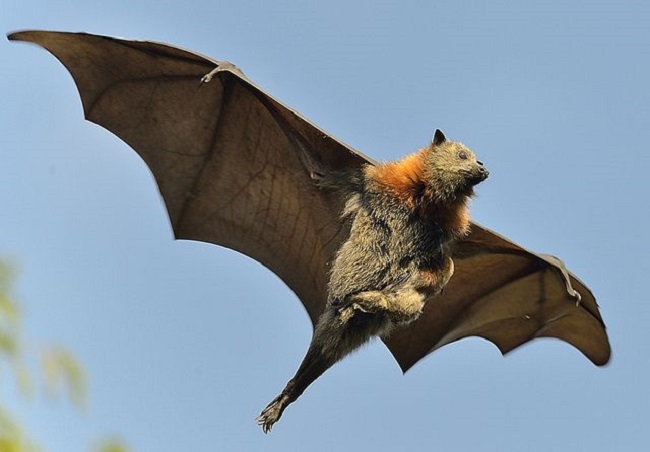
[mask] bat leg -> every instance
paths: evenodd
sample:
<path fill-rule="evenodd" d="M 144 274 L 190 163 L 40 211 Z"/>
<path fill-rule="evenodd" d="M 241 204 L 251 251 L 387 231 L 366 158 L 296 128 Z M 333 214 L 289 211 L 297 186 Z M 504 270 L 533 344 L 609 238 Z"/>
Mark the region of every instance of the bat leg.
<path fill-rule="evenodd" d="M 327 360 L 324 356 L 318 356 L 308 353 L 295 376 L 287 384 L 281 393 L 270 403 L 266 407 L 257 418 L 257 422 L 262 428 L 264 433 L 268 433 L 272 428 L 275 423 L 279 420 L 287 406 L 299 398 L 307 387 L 312 383 L 330 367 L 334 364 L 334 361 Z"/>
<path fill-rule="evenodd" d="M 425 299 L 424 295 L 419 291 L 409 286 L 385 293 L 380 291 L 371 291 L 361 292 L 346 298 L 347 307 L 342 310 L 340 314 L 342 318 L 352 315 L 349 311 L 358 310 L 365 313 L 386 315 L 394 324 L 406 324 L 418 318 L 421 314 Z"/>
<path fill-rule="evenodd" d="M 279 420 L 287 406 L 299 398 L 309 385 L 312 383 L 330 367 L 335 363 L 336 359 L 328 359 L 323 353 L 318 340 L 312 340 L 312 343 L 304 359 L 294 377 L 290 380 L 282 391 L 261 413 L 256 420 L 266 434 L 270 431 L 274 424 Z"/>
<path fill-rule="evenodd" d="M 379 313 L 388 310 L 389 306 L 389 302 L 386 296 L 381 291 L 364 291 L 346 298 L 346 302 L 354 309 L 367 313 Z"/>
<path fill-rule="evenodd" d="M 261 413 L 256 420 L 265 433 L 269 432 L 275 423 L 279 420 L 287 406 L 299 398 L 306 389 L 312 383 L 334 364 L 350 352 L 364 343 L 371 337 L 370 322 L 358 319 L 359 313 L 355 314 L 355 318 L 345 321 L 341 320 L 338 309 L 329 306 L 324 312 L 318 322 L 308 350 L 298 370 L 282 391 Z M 367 317 L 372 315 L 360 313 Z"/>

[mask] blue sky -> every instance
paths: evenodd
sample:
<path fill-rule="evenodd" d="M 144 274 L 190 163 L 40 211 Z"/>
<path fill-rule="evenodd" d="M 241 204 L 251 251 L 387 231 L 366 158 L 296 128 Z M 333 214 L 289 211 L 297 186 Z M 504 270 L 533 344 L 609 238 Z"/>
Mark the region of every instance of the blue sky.
<path fill-rule="evenodd" d="M 70 76 L 54 58 L 38 47 L 0 41 L 0 255 L 14 259 L 21 269 L 15 292 L 26 308 L 26 334 L 37 342 L 66 344 L 86 366 L 91 385 L 87 409 L 79 414 L 65 403 L 13 398 L 13 386 L 3 379 L 0 393 L 33 436 L 53 451 L 82 451 L 95 437 L 117 433 L 136 451 L 289 450 L 557 450 L 644 450 L 648 444 L 650 306 L 644 284 L 648 278 L 648 195 L 650 107 L 650 4 L 641 1 L 543 2 L 375 2 L 67 1 L 0 0 L 0 29 L 4 32 L 35 28 L 78 31 L 168 42 L 237 64 L 253 81 L 340 139 L 378 160 L 395 159 L 425 144 L 436 127 L 473 148 L 492 173 L 471 207 L 475 220 L 536 251 L 559 255 L 595 292 L 613 344 L 611 364 L 597 369 L 574 348 L 555 340 L 539 340 L 503 358 L 492 344 L 475 337 L 450 345 L 423 360 L 404 376 L 382 344 L 374 343 L 332 368 L 289 408 L 270 436 L 263 436 L 253 419 L 294 373 L 309 343 L 312 328 L 299 301 L 275 276 L 250 259 L 229 250 L 197 242 L 173 241 L 169 222 L 150 173 L 138 156 L 116 137 L 83 119 L 80 101 Z"/>

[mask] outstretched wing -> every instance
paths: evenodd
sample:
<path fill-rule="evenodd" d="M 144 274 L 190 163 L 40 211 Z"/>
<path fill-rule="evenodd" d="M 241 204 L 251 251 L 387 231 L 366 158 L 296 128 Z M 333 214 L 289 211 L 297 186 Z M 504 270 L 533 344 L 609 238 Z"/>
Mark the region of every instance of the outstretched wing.
<path fill-rule="evenodd" d="M 86 34 L 27 31 L 13 34 L 8 38 L 39 44 L 56 56 L 70 72 L 79 90 L 86 118 L 108 129 L 136 150 L 152 171 L 165 202 L 176 237 L 213 243 L 234 249 L 255 259 L 277 274 L 299 296 L 314 323 L 326 304 L 327 264 L 343 239 L 339 200 L 315 186 L 309 173 L 321 169 L 334 170 L 367 162 L 365 158 L 325 133 L 257 88 L 233 65 L 159 43 L 130 41 Z M 201 79 L 209 73 L 211 80 L 205 84 Z"/>
<path fill-rule="evenodd" d="M 232 65 L 163 44 L 122 40 L 85 34 L 29 31 L 11 34 L 9 39 L 36 42 L 54 54 L 71 72 L 81 95 L 86 118 L 110 130 L 136 150 L 152 171 L 165 202 L 176 237 L 213 243 L 234 249 L 256 259 L 279 276 L 300 297 L 314 324 L 326 304 L 327 266 L 347 233 L 340 217 L 341 201 L 329 191 L 317 189 L 310 175 L 357 166 L 372 161 L 326 133 L 258 88 Z M 393 334 L 386 342 L 404 371 L 435 349 L 467 336 L 483 336 L 496 344 L 504 353 L 538 336 L 555 336 L 575 346 L 598 366 L 608 361 L 611 348 L 593 294 L 556 258 L 534 254 L 475 223 L 469 237 L 459 244 L 455 274 L 442 295 L 429 302 L 420 320 Z"/>
<path fill-rule="evenodd" d="M 604 365 L 610 358 L 610 348 L 604 324 L 593 294 L 583 283 L 566 269 L 563 262 L 556 257 L 532 253 L 490 230 L 474 223 L 470 235 L 459 244 L 455 259 L 455 272 L 443 293 L 428 303 L 421 317 L 407 328 L 395 332 L 386 342 L 404 372 L 426 355 L 447 344 L 469 336 L 480 336 L 494 343 L 503 354 L 537 337 L 555 337 L 570 343 L 597 365 Z"/>

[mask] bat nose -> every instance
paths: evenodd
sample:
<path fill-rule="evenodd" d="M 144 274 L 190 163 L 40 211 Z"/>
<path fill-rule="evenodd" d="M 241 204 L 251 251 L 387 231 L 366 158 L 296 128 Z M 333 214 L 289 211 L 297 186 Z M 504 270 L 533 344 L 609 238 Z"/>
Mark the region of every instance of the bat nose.
<path fill-rule="evenodd" d="M 481 161 L 477 161 L 478 167 L 478 172 L 480 176 L 481 180 L 483 180 L 487 179 L 489 175 L 489 171 L 487 169 L 483 164 Z"/>

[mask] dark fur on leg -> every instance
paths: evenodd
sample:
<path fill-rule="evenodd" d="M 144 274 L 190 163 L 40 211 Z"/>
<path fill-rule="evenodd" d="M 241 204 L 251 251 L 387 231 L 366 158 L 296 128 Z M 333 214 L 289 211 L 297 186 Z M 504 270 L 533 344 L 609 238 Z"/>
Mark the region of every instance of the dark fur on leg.
<path fill-rule="evenodd" d="M 294 377 L 290 380 L 282 391 L 261 413 L 256 420 L 265 433 L 269 432 L 282 415 L 287 406 L 299 398 L 309 385 L 313 382 L 335 363 L 367 341 L 373 334 L 377 334 L 381 316 L 367 313 L 349 308 L 342 310 L 329 306 L 318 321 L 309 349 Z"/>

